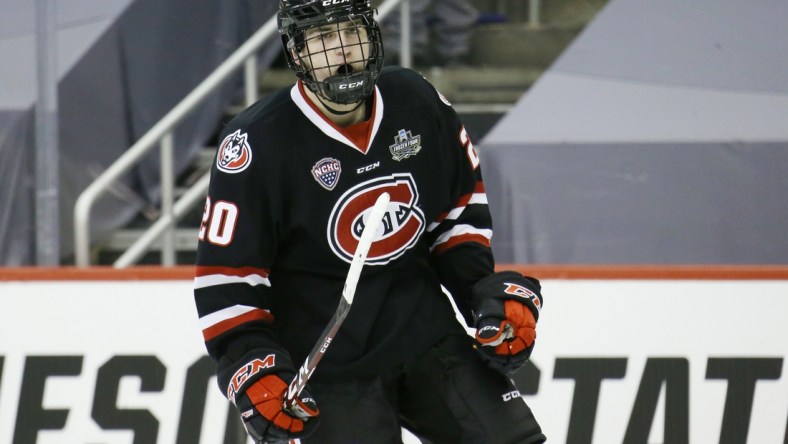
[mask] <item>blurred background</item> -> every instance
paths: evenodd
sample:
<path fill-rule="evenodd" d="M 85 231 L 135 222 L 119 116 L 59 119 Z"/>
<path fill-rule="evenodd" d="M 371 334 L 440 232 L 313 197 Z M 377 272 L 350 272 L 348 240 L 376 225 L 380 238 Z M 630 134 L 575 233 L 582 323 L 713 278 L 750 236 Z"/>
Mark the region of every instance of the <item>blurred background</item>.
<path fill-rule="evenodd" d="M 113 174 L 93 194 L 84 217 L 89 224 L 80 243 L 88 250 L 86 263 L 111 265 L 157 220 L 171 211 L 167 201 L 177 200 L 209 169 L 220 127 L 250 102 L 294 82 L 294 75 L 285 67 L 277 34 L 270 30 L 250 48 L 244 62 L 228 68 L 207 94 L 188 95 L 273 16 L 276 2 L 245 1 L 59 0 L 2 0 L 4 12 L 0 18 L 0 57 L 11 62 L 0 65 L 0 212 L 0 261 L 1 265 L 75 264 L 75 206 L 79 195 L 146 134 L 155 138 L 120 174 Z M 599 0 L 524 1 L 520 0 L 474 0 L 449 3 L 439 8 L 419 0 L 411 5 L 413 39 L 410 62 L 399 60 L 400 1 L 375 2 L 385 13 L 384 27 L 388 63 L 406 63 L 430 79 L 454 104 L 477 144 L 515 103 L 607 2 Z M 190 210 L 181 213 L 176 229 L 164 231 L 133 263 L 191 263 L 195 246 L 194 233 L 201 216 L 201 199 L 196 199 Z M 177 113 L 173 127 L 150 135 L 153 127 L 187 98 L 198 97 L 185 113 Z M 162 187 L 161 133 L 170 134 L 172 151 L 163 182 L 175 181 Z M 449 63 L 441 54 L 444 47 L 460 56 Z"/>
<path fill-rule="evenodd" d="M 784 33 L 788 4 L 774 0 L 747 2 L 707 0 L 651 2 L 646 0 L 410 0 L 378 0 L 388 63 L 412 67 L 429 79 L 456 107 L 479 150 L 496 228 L 493 245 L 498 261 L 524 263 L 782 264 L 788 260 L 788 208 L 782 196 L 788 189 L 786 143 L 788 139 L 788 33 Z M 243 1 L 129 0 L 3 0 L 0 38 L 0 79 L 0 265 L 104 264 L 122 267 L 137 263 L 191 264 L 207 171 L 215 151 L 217 132 L 233 115 L 271 91 L 292 84 L 294 77 L 284 64 L 273 18 L 276 2 Z"/>

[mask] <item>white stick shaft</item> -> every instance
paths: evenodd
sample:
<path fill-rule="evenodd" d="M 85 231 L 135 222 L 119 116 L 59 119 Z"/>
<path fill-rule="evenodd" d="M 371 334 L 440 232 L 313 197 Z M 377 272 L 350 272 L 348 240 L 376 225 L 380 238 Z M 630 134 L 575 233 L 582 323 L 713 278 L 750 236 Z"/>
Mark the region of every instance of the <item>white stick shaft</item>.
<path fill-rule="evenodd" d="M 286 397 L 285 406 L 290 407 L 295 404 L 295 399 L 301 392 L 338 331 L 348 312 L 353 301 L 357 285 L 370 248 L 376 236 L 387 210 L 390 199 L 389 193 L 383 193 L 378 198 L 367 218 L 346 278 L 339 306 L 323 333 L 307 357 L 289 386 Z"/>
<path fill-rule="evenodd" d="M 351 263 L 345 283 L 342 295 L 348 303 L 352 303 L 359 278 L 369 250 L 378 231 L 383 218 L 386 212 L 390 198 L 389 193 L 384 193 L 379 196 L 368 217 Z"/>

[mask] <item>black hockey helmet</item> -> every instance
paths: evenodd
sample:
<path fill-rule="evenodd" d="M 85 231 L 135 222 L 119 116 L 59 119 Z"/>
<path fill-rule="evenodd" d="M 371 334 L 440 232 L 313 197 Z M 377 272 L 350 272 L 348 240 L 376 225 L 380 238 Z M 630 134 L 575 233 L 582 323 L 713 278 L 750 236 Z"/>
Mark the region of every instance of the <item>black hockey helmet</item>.
<path fill-rule="evenodd" d="M 322 98 L 334 103 L 343 104 L 358 103 L 371 95 L 383 65 L 383 52 L 382 41 L 379 27 L 373 16 L 374 11 L 369 0 L 279 0 L 278 25 L 288 64 L 308 88 Z M 357 44 L 365 66 L 360 70 L 353 69 L 350 63 L 335 64 L 325 63 L 330 71 L 331 75 L 319 82 L 315 77 L 312 68 L 314 57 L 326 57 L 325 52 L 311 54 L 303 52 L 306 47 L 306 30 L 317 27 L 336 26 L 349 21 L 357 28 L 366 30 L 367 41 L 349 39 L 341 43 L 344 48 Z"/>

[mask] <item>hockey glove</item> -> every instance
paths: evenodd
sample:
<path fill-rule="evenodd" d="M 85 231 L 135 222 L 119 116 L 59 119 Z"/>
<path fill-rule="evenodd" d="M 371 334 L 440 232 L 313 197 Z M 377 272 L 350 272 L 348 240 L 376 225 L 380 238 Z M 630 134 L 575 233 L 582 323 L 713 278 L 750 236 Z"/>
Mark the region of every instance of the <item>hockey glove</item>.
<path fill-rule="evenodd" d="M 541 288 L 538 280 L 512 271 L 506 271 L 493 274 L 479 281 L 473 288 L 474 316 L 476 332 L 474 348 L 479 351 L 482 358 L 488 365 L 505 374 L 512 373 L 521 367 L 529 358 L 534 346 L 536 335 L 536 324 L 542 304 Z"/>
<path fill-rule="evenodd" d="M 287 381 L 292 379 L 291 375 L 281 374 L 267 374 L 250 385 L 243 393 L 236 396 L 236 406 L 240 411 L 244 426 L 256 444 L 271 443 L 283 443 L 289 440 L 308 436 L 314 431 L 318 424 L 319 411 L 314 400 L 308 392 L 308 388 L 304 389 L 296 400 L 296 405 L 291 408 L 284 408 L 285 396 L 288 386 Z"/>

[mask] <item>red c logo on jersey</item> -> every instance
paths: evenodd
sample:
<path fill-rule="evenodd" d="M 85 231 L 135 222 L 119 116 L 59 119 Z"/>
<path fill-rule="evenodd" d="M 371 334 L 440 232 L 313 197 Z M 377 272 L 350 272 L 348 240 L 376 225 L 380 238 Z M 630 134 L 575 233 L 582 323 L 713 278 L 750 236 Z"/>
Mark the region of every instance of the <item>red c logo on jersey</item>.
<path fill-rule="evenodd" d="M 386 264 L 402 255 L 417 242 L 425 227 L 425 218 L 421 209 L 417 207 L 418 194 L 413 177 L 409 174 L 396 174 L 391 176 L 374 179 L 360 184 L 347 191 L 339 198 L 332 212 L 327 229 L 328 242 L 333 252 L 344 261 L 351 262 L 364 227 L 364 222 L 378 196 L 384 192 L 388 192 L 391 198 L 389 205 L 383 219 L 383 224 L 370 248 L 367 258 L 367 264 L 374 265 Z"/>

